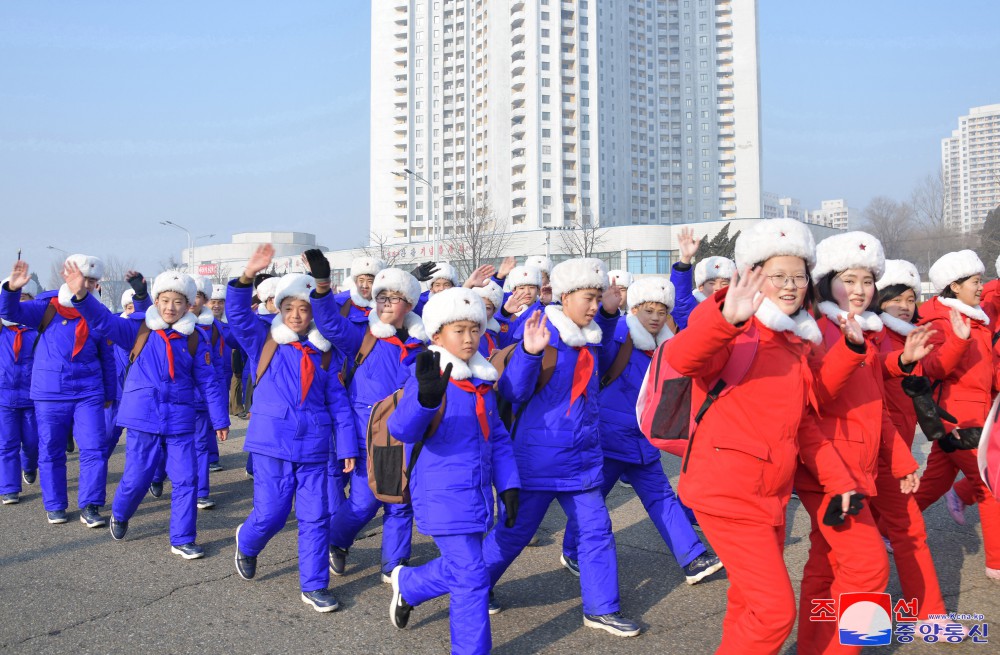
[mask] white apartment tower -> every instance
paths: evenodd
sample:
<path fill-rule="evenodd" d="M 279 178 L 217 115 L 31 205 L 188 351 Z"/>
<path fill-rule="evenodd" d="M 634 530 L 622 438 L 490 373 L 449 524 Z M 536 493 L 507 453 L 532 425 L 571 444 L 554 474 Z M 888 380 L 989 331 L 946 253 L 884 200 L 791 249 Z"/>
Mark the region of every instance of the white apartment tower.
<path fill-rule="evenodd" d="M 821 209 L 808 212 L 808 218 L 807 222 L 835 229 L 848 230 L 850 223 L 850 210 L 847 204 L 846 200 L 840 199 L 835 200 L 825 200 L 821 201 Z"/>
<path fill-rule="evenodd" d="M 397 242 L 428 240 L 434 224 L 439 236 L 449 237 L 466 203 L 480 203 L 486 196 L 493 210 L 515 230 L 557 227 L 592 221 L 605 225 L 658 224 L 760 215 L 760 131 L 756 47 L 756 2 L 751 0 L 381 0 L 372 3 L 371 142 L 371 228 Z M 407 169 L 420 176 L 398 174 Z"/>
<path fill-rule="evenodd" d="M 1000 104 L 972 108 L 968 115 L 959 118 L 959 128 L 948 138 L 942 139 L 942 161 L 945 225 L 966 234 L 981 228 L 988 212 L 1000 205 Z"/>

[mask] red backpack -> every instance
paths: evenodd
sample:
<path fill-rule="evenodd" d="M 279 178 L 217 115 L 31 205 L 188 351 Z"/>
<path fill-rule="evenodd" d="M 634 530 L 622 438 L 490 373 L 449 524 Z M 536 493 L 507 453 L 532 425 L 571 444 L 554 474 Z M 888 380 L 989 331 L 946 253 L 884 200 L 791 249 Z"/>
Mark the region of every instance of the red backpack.
<path fill-rule="evenodd" d="M 692 380 L 673 369 L 667 361 L 666 352 L 673 340 L 668 341 L 658 347 L 641 386 L 636 406 L 636 412 L 640 428 L 651 444 L 659 449 L 681 456 L 683 451 L 682 440 L 691 440 L 698 425 L 711 405 L 743 380 L 754 360 L 759 340 L 758 330 L 752 323 L 749 328 L 737 336 L 729 359 L 719 376 L 712 384 L 703 403 L 696 412 L 692 412 Z"/>

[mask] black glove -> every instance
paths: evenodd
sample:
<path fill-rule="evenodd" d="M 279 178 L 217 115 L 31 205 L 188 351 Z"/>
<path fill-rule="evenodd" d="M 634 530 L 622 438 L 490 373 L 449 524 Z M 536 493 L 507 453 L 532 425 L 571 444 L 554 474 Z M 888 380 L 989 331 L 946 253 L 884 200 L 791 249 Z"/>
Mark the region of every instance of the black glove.
<path fill-rule="evenodd" d="M 933 398 L 933 391 L 929 379 L 923 376 L 910 376 L 903 378 L 901 383 L 902 389 L 913 402 L 919 426 L 927 439 L 931 441 L 939 440 L 947 436 L 947 432 L 942 422 L 942 418 L 952 423 L 958 423 L 955 418 L 936 404 Z"/>
<path fill-rule="evenodd" d="M 146 282 L 143 276 L 139 273 L 135 273 L 133 276 L 126 278 L 126 281 L 134 292 L 134 297 L 141 300 L 145 298 L 148 292 Z"/>
<path fill-rule="evenodd" d="M 436 262 L 430 261 L 419 265 L 410 272 L 418 281 L 423 282 L 430 281 L 437 270 L 437 266 Z"/>
<path fill-rule="evenodd" d="M 331 268 L 328 260 L 319 249 L 309 249 L 304 252 L 311 275 L 315 278 L 317 282 L 330 282 Z"/>
<path fill-rule="evenodd" d="M 453 365 L 450 362 L 442 373 L 440 366 L 440 354 L 432 351 L 423 351 L 417 355 L 415 365 L 415 374 L 419 386 L 418 401 L 424 408 L 434 408 L 440 406 L 448 385 Z"/>
<path fill-rule="evenodd" d="M 841 496 L 838 495 L 831 498 L 830 502 L 824 514 L 823 523 L 829 526 L 836 526 L 841 525 L 845 522 L 846 518 L 842 513 L 842 505 Z M 863 507 L 863 501 L 866 496 L 860 493 L 855 493 L 850 497 L 849 506 L 846 514 L 851 515 L 857 515 Z"/>
<path fill-rule="evenodd" d="M 506 516 L 505 525 L 508 528 L 513 528 L 517 517 L 519 506 L 519 488 L 510 488 L 500 493 L 500 499 L 504 507 Z"/>

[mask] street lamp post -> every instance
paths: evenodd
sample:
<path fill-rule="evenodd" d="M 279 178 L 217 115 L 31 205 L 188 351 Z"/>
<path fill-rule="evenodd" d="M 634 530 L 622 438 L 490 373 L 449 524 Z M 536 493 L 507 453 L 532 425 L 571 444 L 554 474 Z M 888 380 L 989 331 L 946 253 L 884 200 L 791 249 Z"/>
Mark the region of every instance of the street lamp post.
<path fill-rule="evenodd" d="M 193 245 L 193 240 L 191 232 L 187 229 L 169 220 L 160 221 L 160 225 L 169 226 L 182 230 L 187 236 L 187 241 L 188 245 L 187 252 L 188 256 L 186 265 L 188 274 L 191 272 L 191 265 Z"/>
<path fill-rule="evenodd" d="M 430 225 L 432 249 L 435 259 L 437 256 L 438 227 L 437 222 L 437 213 L 434 207 L 434 191 L 432 183 L 419 174 L 405 167 L 404 173 L 413 179 L 426 185 L 429 191 L 429 198 L 431 217 L 431 221 Z"/>
<path fill-rule="evenodd" d="M 51 245 L 47 245 L 46 248 L 50 250 L 56 251 L 61 253 L 65 256 L 67 257 L 71 254 L 69 252 L 65 250 Z"/>

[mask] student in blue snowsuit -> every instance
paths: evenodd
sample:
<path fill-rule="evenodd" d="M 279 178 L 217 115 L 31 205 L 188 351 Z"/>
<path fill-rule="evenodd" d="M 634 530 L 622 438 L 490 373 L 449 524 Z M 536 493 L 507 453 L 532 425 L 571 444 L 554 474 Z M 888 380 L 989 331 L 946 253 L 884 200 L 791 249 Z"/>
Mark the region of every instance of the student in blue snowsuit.
<path fill-rule="evenodd" d="M 435 345 L 418 355 L 400 402 L 386 424 L 390 433 L 405 444 L 405 461 L 414 461 L 408 483 L 419 531 L 433 537 L 441 556 L 419 567 L 398 566 L 392 573 L 394 596 L 390 618 L 396 627 L 405 627 L 412 607 L 447 593 L 450 597 L 451 653 L 488 654 L 492 648 L 488 608 L 490 580 L 482 552 L 482 540 L 493 524 L 494 486 L 506 508 L 506 522 L 515 525 L 519 484 L 510 438 L 499 416 L 492 386 L 498 376 L 496 370 L 477 350 L 488 315 L 478 295 L 470 289 L 456 288 L 437 293 L 425 305 L 423 319 Z M 423 438 L 435 414 L 444 411 L 435 432 Z M 415 445 L 423 440 L 416 462 L 413 458 Z"/>
<path fill-rule="evenodd" d="M 0 331 L 0 503 L 5 504 L 18 504 L 23 482 L 31 485 L 36 478 L 38 462 L 38 434 L 34 406 L 29 396 L 34 345 L 38 335 L 37 331 L 3 319 Z M 37 282 L 31 280 L 22 290 L 22 301 L 31 300 L 41 292 Z"/>
<path fill-rule="evenodd" d="M 223 388 L 223 392 L 228 396 L 233 376 L 233 341 L 225 315 L 225 301 L 227 285 L 221 284 L 213 284 L 211 294 L 207 306 L 215 318 L 214 327 L 210 334 L 213 352 L 213 357 L 217 356 L 220 364 L 218 368 L 220 383 Z M 209 442 L 209 472 L 217 472 L 224 469 L 219 462 L 220 458 L 218 441 L 212 438 Z"/>
<path fill-rule="evenodd" d="M 482 333 L 478 349 L 479 353 L 488 359 L 495 351 L 503 348 L 511 343 L 510 327 L 508 319 L 499 314 L 498 308 L 503 301 L 503 291 L 494 281 L 490 280 L 483 286 L 472 286 L 473 291 L 482 299 L 485 306 L 487 318 L 486 326 Z"/>
<path fill-rule="evenodd" d="M 716 556 L 708 555 L 670 484 L 661 464 L 661 452 L 650 444 L 639 429 L 635 409 L 641 386 L 656 348 L 674 335 L 666 323 L 674 298 L 674 290 L 667 278 L 647 277 L 630 284 L 628 296 L 628 314 L 618 322 L 613 339 L 600 350 L 599 367 L 603 387 L 599 395 L 599 434 L 604 457 L 602 493 L 605 498 L 621 475 L 626 475 L 650 517 L 678 564 L 684 570 L 688 584 L 694 584 L 723 567 Z M 562 561 L 574 574 L 578 571 L 577 528 L 570 519 L 564 536 Z M 612 380 L 609 375 L 620 354 L 627 353 L 631 349 L 624 369 Z"/>
<path fill-rule="evenodd" d="M 331 520 L 330 545 L 330 570 L 336 575 L 344 575 L 348 552 L 359 532 L 375 515 L 380 507 L 384 508 L 381 568 L 384 581 L 388 582 L 392 570 L 400 564 L 405 564 L 410 557 L 413 511 L 410 505 L 381 503 L 373 495 L 368 485 L 366 446 L 367 425 L 373 405 L 402 387 L 409 374 L 408 368 L 427 340 L 420 317 L 410 310 L 419 300 L 420 286 L 413 276 L 399 269 L 387 268 L 376 274 L 372 292 L 376 301 L 376 309 L 370 313 L 367 331 L 361 335 L 339 312 L 327 284 L 318 282 L 311 299 L 316 322 L 320 331 L 345 356 L 348 394 L 354 414 L 358 442 L 350 453 L 337 453 L 341 457 L 356 457 L 358 461 L 350 477 L 350 494 Z M 374 337 L 374 345 L 356 370 L 354 364 L 369 333 Z M 308 251 L 310 271 L 328 263 L 319 251 Z"/>
<path fill-rule="evenodd" d="M 43 501 L 49 523 L 65 523 L 68 504 L 66 457 L 67 438 L 71 429 L 79 449 L 80 471 L 78 489 L 78 505 L 81 509 L 80 520 L 86 527 L 97 528 L 107 524 L 98 511 L 106 502 L 107 467 L 105 407 L 116 399 L 113 350 L 101 339 L 94 336 L 86 322 L 73 306 L 72 295 L 64 284 L 56 295 L 44 294 L 32 301 L 20 302 L 20 290 L 28 281 L 28 264 L 21 259 L 15 265 L 11 276 L 0 293 L 0 317 L 24 326 L 38 329 L 48 313 L 50 320 L 38 337 L 32 370 L 30 398 L 34 403 L 39 435 L 39 470 Z M 66 262 L 74 262 L 84 273 L 88 290 L 95 290 L 103 273 L 103 264 L 98 258 L 72 254 Z"/>
<path fill-rule="evenodd" d="M 450 263 L 444 262 L 437 262 L 433 264 L 434 268 L 433 272 L 426 276 L 418 277 L 418 281 L 428 283 L 428 289 L 421 293 L 418 301 L 412 311 L 419 316 L 422 315 L 422 310 L 426 303 L 434 294 L 449 288 L 457 287 L 461 284 L 457 270 Z"/>
<path fill-rule="evenodd" d="M 273 301 L 275 287 L 279 281 L 279 277 L 269 276 L 258 283 L 255 290 L 255 295 L 258 301 L 256 316 L 268 326 L 278 313 Z M 252 404 L 253 394 L 256 382 L 254 368 L 247 365 L 244 369 L 244 404 L 248 413 L 252 411 Z M 247 477 L 252 477 L 254 472 L 253 463 L 253 453 L 248 451 L 245 469 Z"/>
<path fill-rule="evenodd" d="M 108 437 L 106 448 L 107 458 L 111 455 L 118 444 L 123 430 L 121 426 L 117 425 L 117 415 L 123 392 L 125 379 L 128 368 L 130 351 L 117 346 L 113 342 L 109 345 L 112 349 L 116 372 L 116 399 L 110 406 L 105 409 L 105 418 Z M 130 288 L 123 292 L 120 301 L 123 310 L 120 316 L 125 319 L 131 316 L 134 320 L 144 321 L 144 313 L 149 303 L 143 306 L 143 310 L 137 313 L 135 307 L 136 289 Z M 141 289 L 140 302 L 148 297 L 145 288 L 145 282 L 139 274 L 135 282 L 136 286 Z M 131 277 L 127 275 L 127 280 Z"/>
<path fill-rule="evenodd" d="M 154 304 L 145 311 L 142 322 L 113 314 L 85 289 L 81 272 L 68 264 L 63 276 L 74 295 L 73 302 L 97 334 L 131 353 L 145 331 L 146 342 L 129 366 L 117 420 L 118 424 L 128 430 L 124 470 L 112 504 L 110 532 L 115 541 L 124 539 L 130 521 L 144 497 L 166 444 L 166 468 L 172 482 L 170 533 L 171 552 L 189 560 L 204 557 L 204 551 L 196 542 L 196 470 L 195 439 L 196 387 L 208 398 L 215 433 L 223 440 L 227 436 L 229 423 L 226 400 L 216 385 L 207 345 L 195 334 L 195 317 L 188 312 L 196 294 L 193 280 L 182 272 L 170 271 L 160 274 L 154 281 L 152 293 Z"/>
<path fill-rule="evenodd" d="M 319 612 L 332 612 L 339 606 L 329 589 L 327 558 L 329 526 L 326 471 L 331 448 L 353 445 L 356 440 L 350 421 L 336 425 L 335 408 L 348 402 L 342 386 L 335 383 L 335 372 L 327 368 L 332 345 L 320 335 L 312 319 L 309 295 L 316 285 L 312 276 L 294 273 L 283 276 L 276 288 L 275 303 L 281 310 L 267 326 L 251 312 L 251 281 L 256 273 L 268 267 L 275 251 L 270 245 L 258 247 L 240 278 L 229 283 L 227 309 L 231 328 L 250 355 L 250 364 L 256 371 L 269 350 L 272 357 L 259 377 L 244 449 L 255 454 L 253 510 L 237 530 L 235 558 L 238 575 L 249 580 L 256 575 L 257 558 L 272 537 L 285 526 L 294 499 L 298 531 L 298 551 L 301 599 Z M 347 458 L 344 468 L 352 468 L 355 460 Z"/>
<path fill-rule="evenodd" d="M 609 513 L 601 494 L 603 457 L 599 441 L 598 356 L 602 343 L 612 340 L 619 300 L 617 290 L 601 295 L 609 288 L 605 265 L 598 259 L 571 259 L 554 267 L 551 276 L 553 296 L 561 300 L 562 306 L 549 305 L 543 315 L 537 313 L 525 323 L 524 339 L 514 351 L 497 385 L 498 392 L 511 402 L 518 416 L 511 431 L 521 484 L 518 522 L 511 529 L 501 522 L 487 537 L 483 548 L 493 585 L 533 537 L 552 501 L 556 500 L 579 527 L 578 544 L 584 625 L 605 630 L 619 636 L 637 636 L 640 628 L 620 614 L 616 552 Z M 546 347 L 556 349 L 556 365 L 547 384 L 535 394 Z"/>

